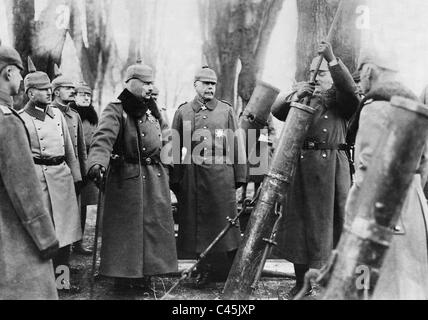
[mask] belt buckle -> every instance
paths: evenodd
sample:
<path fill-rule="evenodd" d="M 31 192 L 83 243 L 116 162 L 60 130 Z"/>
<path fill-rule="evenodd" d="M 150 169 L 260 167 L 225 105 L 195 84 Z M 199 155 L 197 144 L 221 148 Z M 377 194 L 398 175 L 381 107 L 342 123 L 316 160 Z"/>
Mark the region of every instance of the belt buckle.
<path fill-rule="evenodd" d="M 147 165 L 150 165 L 152 162 L 151 158 L 146 158 L 145 162 L 146 162 Z"/>

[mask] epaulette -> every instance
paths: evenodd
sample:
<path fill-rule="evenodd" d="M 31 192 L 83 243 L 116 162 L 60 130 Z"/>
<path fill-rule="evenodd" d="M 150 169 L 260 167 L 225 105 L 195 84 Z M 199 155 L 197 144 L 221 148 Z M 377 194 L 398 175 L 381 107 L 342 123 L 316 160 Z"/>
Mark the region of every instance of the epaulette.
<path fill-rule="evenodd" d="M 219 100 L 222 102 L 230 106 L 231 108 L 232 106 L 232 104 L 227 101 L 223 100 Z"/>
<path fill-rule="evenodd" d="M 370 104 L 374 102 L 374 99 L 369 99 L 365 101 L 364 104 L 365 105 L 366 105 Z"/>
<path fill-rule="evenodd" d="M 12 113 L 12 112 L 8 107 L 1 105 L 0 106 L 0 111 L 5 115 L 11 115 Z"/>
<path fill-rule="evenodd" d="M 118 99 L 117 99 L 112 101 L 109 103 L 114 104 L 120 104 L 123 102 Z"/>
<path fill-rule="evenodd" d="M 180 105 L 179 105 L 178 109 L 187 104 L 189 102 L 185 102 L 183 103 Z"/>
<path fill-rule="evenodd" d="M 25 109 L 22 109 L 17 112 L 19 114 L 20 114 L 24 113 Z"/>

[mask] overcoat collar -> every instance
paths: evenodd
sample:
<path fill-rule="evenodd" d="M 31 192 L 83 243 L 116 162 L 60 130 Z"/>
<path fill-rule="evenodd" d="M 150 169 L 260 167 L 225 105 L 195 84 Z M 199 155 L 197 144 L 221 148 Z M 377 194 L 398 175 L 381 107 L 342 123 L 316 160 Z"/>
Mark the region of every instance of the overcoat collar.
<path fill-rule="evenodd" d="M 125 89 L 118 98 L 122 103 L 125 112 L 131 116 L 136 118 L 140 118 L 145 115 L 149 110 L 153 116 L 160 120 L 161 116 L 156 104 L 153 99 L 145 100 L 140 100 L 135 97 L 129 90 Z"/>
<path fill-rule="evenodd" d="M 10 108 L 12 108 L 13 104 L 13 101 L 10 95 L 4 91 L 0 89 L 0 104 L 2 104 Z"/>
<path fill-rule="evenodd" d="M 212 111 L 216 108 L 218 104 L 218 100 L 215 98 L 210 101 L 205 103 L 197 96 L 196 96 L 192 103 L 192 106 L 195 113 L 197 113 L 202 109 L 205 107 L 210 110 Z"/>
<path fill-rule="evenodd" d="M 57 108 L 65 115 L 70 118 L 72 118 L 72 111 L 69 105 L 63 105 L 59 103 L 56 101 L 55 100 L 52 104 L 53 107 Z"/>
<path fill-rule="evenodd" d="M 38 107 L 37 106 L 36 104 L 30 101 L 31 102 L 28 102 L 24 109 L 25 112 L 31 116 L 34 117 L 40 121 L 45 121 L 46 115 L 48 115 L 53 119 L 55 116 L 51 106 L 47 106 L 46 108 L 42 108 Z"/>

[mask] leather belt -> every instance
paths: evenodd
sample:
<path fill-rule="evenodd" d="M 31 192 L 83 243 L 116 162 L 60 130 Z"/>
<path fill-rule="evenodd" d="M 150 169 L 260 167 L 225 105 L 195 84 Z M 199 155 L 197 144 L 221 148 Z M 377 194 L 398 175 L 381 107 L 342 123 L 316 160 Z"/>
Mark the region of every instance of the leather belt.
<path fill-rule="evenodd" d="M 61 157 L 45 158 L 41 158 L 43 159 L 37 158 L 33 158 L 36 165 L 53 166 L 57 166 L 65 162 L 66 158 L 63 156 L 59 156 Z"/>
<path fill-rule="evenodd" d="M 152 157 L 142 158 L 141 160 L 137 158 L 124 158 L 124 161 L 128 163 L 134 164 L 149 165 L 159 164 L 160 162 L 160 161 L 159 157 L 155 156 L 156 157 Z"/>
<path fill-rule="evenodd" d="M 337 150 L 346 151 L 350 150 L 350 149 L 349 145 L 345 144 L 325 143 L 323 143 L 315 141 L 306 140 L 302 149 L 305 150 Z"/>

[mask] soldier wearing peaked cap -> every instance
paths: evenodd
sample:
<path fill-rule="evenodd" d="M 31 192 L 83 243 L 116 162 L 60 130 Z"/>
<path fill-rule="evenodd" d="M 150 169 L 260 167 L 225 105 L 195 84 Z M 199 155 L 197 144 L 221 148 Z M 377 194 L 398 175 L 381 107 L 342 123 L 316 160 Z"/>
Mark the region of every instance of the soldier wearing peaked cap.
<path fill-rule="evenodd" d="M 216 73 L 208 67 L 204 67 L 197 71 L 194 80 L 194 86 L 197 94 L 192 102 L 184 104 L 178 108 L 174 118 L 172 128 L 180 135 L 180 139 L 174 147 L 174 150 L 186 150 L 178 159 L 174 159 L 174 175 L 173 184 L 178 196 L 179 237 L 178 246 L 183 254 L 194 256 L 201 254 L 216 237 L 227 223 L 227 217 L 234 218 L 237 212 L 236 199 L 236 190 L 246 182 L 246 176 L 247 172 L 245 150 L 242 137 L 235 135 L 238 128 L 236 116 L 231 105 L 215 98 L 217 79 Z M 214 247 L 212 253 L 200 267 L 197 282 L 198 286 L 204 286 L 214 280 L 214 262 L 219 261 L 226 261 L 225 265 L 230 266 L 241 239 L 239 228 L 233 228 L 219 244 Z M 198 137 L 197 141 L 185 141 L 185 137 Z"/>
<path fill-rule="evenodd" d="M 84 139 L 84 143 L 86 147 L 86 153 L 89 154 L 89 149 L 93 139 L 93 136 L 98 125 L 98 115 L 92 104 L 92 89 L 84 82 L 78 82 L 75 87 L 76 96 L 75 97 L 75 102 L 71 102 L 69 106 L 80 115 L 82 123 L 82 128 Z M 87 212 L 87 206 L 97 204 L 98 194 L 98 190 L 93 182 L 87 179 L 84 179 L 84 185 L 81 192 L 81 205 L 80 203 L 81 212 L 82 232 L 84 232 L 85 228 Z M 91 251 L 83 247 L 81 240 L 80 242 L 75 244 L 73 248 L 74 252 L 86 255 L 91 252 Z"/>
<path fill-rule="evenodd" d="M 398 225 L 390 227 L 395 233 L 379 274 L 379 280 L 371 298 L 378 300 L 391 300 L 428 299 L 428 259 L 427 236 L 428 210 L 426 199 L 423 192 L 423 188 L 426 184 L 428 173 L 428 143 L 425 148 L 418 167 L 415 171 L 414 177 L 401 213 Z M 388 59 L 386 55 L 381 55 L 371 47 L 369 51 L 363 51 L 359 61 L 359 68 L 361 79 L 361 86 L 365 95 L 356 118 L 358 122 L 355 149 L 356 169 L 355 182 L 349 194 L 346 205 L 346 224 L 351 225 L 355 216 L 356 200 L 361 191 L 361 186 L 364 180 L 367 169 L 375 160 L 372 156 L 377 147 L 379 140 L 391 119 L 391 112 L 390 101 L 393 96 L 401 96 L 413 100 L 419 100 L 416 95 L 396 80 L 398 69 L 396 65 L 396 60 Z"/>
<path fill-rule="evenodd" d="M 82 121 L 77 111 L 70 107 L 70 103 L 75 103 L 75 84 L 71 78 L 62 74 L 57 65 L 55 63 L 55 74 L 56 78 L 52 81 L 53 97 L 52 106 L 60 110 L 66 120 L 73 146 L 74 151 L 77 158 L 81 175 L 84 182 L 85 180 L 86 172 L 87 152 Z M 82 241 L 80 241 L 73 246 L 73 251 L 80 254 L 86 255 L 90 255 L 91 251 L 83 247 Z M 82 184 L 76 184 L 76 192 L 80 203 L 81 201 L 80 193 L 81 193 Z M 85 222 L 87 217 L 81 215 L 82 226 Z M 83 233 L 84 228 L 82 228 Z"/>
<path fill-rule="evenodd" d="M 318 110 L 310 127 L 298 162 L 290 197 L 285 205 L 285 214 L 278 235 L 278 255 L 293 263 L 296 274 L 296 285 L 288 295 L 293 296 L 302 288 L 305 274 L 310 268 L 319 269 L 326 263 L 332 250 L 336 246 L 341 234 L 344 221 L 346 198 L 351 185 L 350 168 L 347 155 L 347 147 L 345 140 L 348 122 L 356 111 L 359 104 L 359 97 L 357 93 L 357 88 L 348 69 L 334 54 L 330 44 L 323 42 L 320 46 L 319 50 L 325 57 L 316 80 L 316 84 L 304 83 L 298 86 L 297 90 L 289 96 L 285 104 L 276 106 L 272 111 L 273 115 L 280 120 L 285 121 L 293 101 L 302 101 L 306 96 L 313 95 L 310 106 L 317 106 Z M 309 71 L 314 72 L 319 58 L 314 58 Z"/>
<path fill-rule="evenodd" d="M 16 49 L 0 45 L 0 224 L 1 228 L 0 255 L 0 300 L 7 300 L 58 299 L 51 257 L 55 255 L 58 248 L 58 242 L 52 221 L 42 195 L 42 189 L 34 167 L 29 141 L 29 137 L 24 124 L 16 112 L 12 110 L 12 96 L 18 94 L 22 77 L 20 73 L 23 69 L 21 58 Z"/>
<path fill-rule="evenodd" d="M 78 161 L 76 157 L 66 121 L 60 110 L 50 106 L 52 93 L 50 80 L 46 73 L 37 70 L 29 57 L 29 73 L 24 80 L 25 91 L 30 100 L 20 114 L 30 135 L 30 143 L 37 174 L 42 186 L 43 196 L 42 198 L 49 211 L 54 223 L 61 250 L 54 259 L 54 267 L 63 266 L 69 267 L 70 245 L 82 238 L 79 210 L 74 184 L 82 181 Z M 65 283 L 63 289 L 74 289 L 69 283 Z"/>
<path fill-rule="evenodd" d="M 163 133 L 168 128 L 151 96 L 153 85 L 153 70 L 140 62 L 126 69 L 125 88 L 116 101 L 109 104 L 103 111 L 98 128 L 94 135 L 89 154 L 89 177 L 99 183 L 103 172 L 108 172 L 105 189 L 105 208 L 103 220 L 103 232 L 100 273 L 105 276 L 115 278 L 115 289 L 120 292 L 131 289 L 151 291 L 151 276 L 176 272 L 178 268 L 169 183 L 169 166 L 161 160 L 161 151 L 166 142 L 163 138 Z"/>

